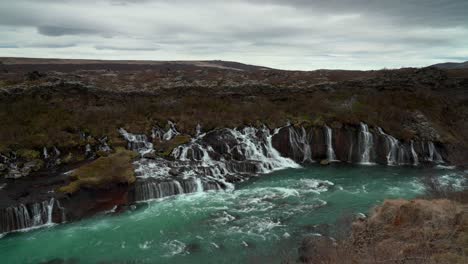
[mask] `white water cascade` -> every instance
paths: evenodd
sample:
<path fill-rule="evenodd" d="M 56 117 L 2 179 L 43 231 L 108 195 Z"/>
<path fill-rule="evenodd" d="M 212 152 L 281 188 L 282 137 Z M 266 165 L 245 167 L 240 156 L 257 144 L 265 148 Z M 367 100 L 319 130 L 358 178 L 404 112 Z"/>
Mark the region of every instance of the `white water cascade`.
<path fill-rule="evenodd" d="M 428 141 L 430 142 L 427 142 L 429 154 L 429 156 L 427 160 L 431 162 L 441 163 L 445 163 L 444 162 L 441 155 L 440 155 L 435 147 L 433 142 L 432 141 Z"/>
<path fill-rule="evenodd" d="M 61 223 L 66 221 L 64 208 L 61 207 L 59 201 L 52 198 L 48 201 L 42 201 L 42 202 L 25 205 L 26 204 L 20 204 L 16 206 L 10 207 L 0 210 L 0 233 L 5 233 L 13 231 L 21 231 L 53 225 L 53 216 L 54 206 L 57 205 L 57 210 L 61 210 L 61 218 L 59 222 Z"/>
<path fill-rule="evenodd" d="M 419 161 L 418 156 L 415 150 L 414 149 L 414 144 L 412 140 L 410 144 L 411 149 L 411 153 L 413 158 L 413 165 L 417 166 L 418 164 L 419 166 Z"/>
<path fill-rule="evenodd" d="M 311 139 L 308 139 L 307 133 L 304 127 L 301 127 L 301 131 L 300 133 L 296 131 L 297 130 L 292 127 L 288 127 L 289 134 L 290 146 L 291 146 L 295 156 L 299 155 L 302 156 L 302 161 L 303 163 L 308 162 L 314 162 L 312 158 L 312 153 L 310 143 Z M 311 133 L 310 136 L 312 135 Z"/>
<path fill-rule="evenodd" d="M 380 134 L 385 137 L 386 141 L 389 146 L 389 151 L 386 157 L 387 157 L 387 165 L 393 166 L 398 165 L 399 165 L 398 156 L 400 145 L 399 141 L 395 138 L 392 136 L 387 134 L 379 127 L 377 128 Z"/>
<path fill-rule="evenodd" d="M 177 147 L 172 151 L 171 155 L 174 160 L 169 161 L 161 158 L 151 159 L 142 159 L 135 163 L 137 176 L 142 179 L 136 186 L 136 201 L 159 198 L 175 194 L 224 189 L 234 189 L 233 181 L 241 181 L 253 175 L 267 173 L 286 168 L 299 168 L 300 166 L 291 159 L 282 157 L 272 145 L 272 136 L 268 128 L 257 129 L 253 127 L 246 127 L 242 129 L 220 129 L 201 134 L 188 143 Z"/>
<path fill-rule="evenodd" d="M 325 129 L 326 133 L 325 134 L 326 138 L 327 152 L 327 160 L 330 161 L 336 161 L 336 156 L 333 148 L 332 141 L 332 132 L 331 128 L 325 125 Z"/>
<path fill-rule="evenodd" d="M 367 125 L 361 122 L 360 125 L 361 130 L 359 136 L 359 140 L 360 160 L 360 164 L 366 164 L 364 165 L 374 164 L 370 162 L 370 158 L 371 152 L 373 145 L 373 137 L 372 133 L 369 132 L 368 127 Z"/>
<path fill-rule="evenodd" d="M 128 132 L 124 129 L 120 127 L 119 132 L 125 139 L 128 143 L 128 148 L 135 151 L 139 152 L 142 155 L 149 153 L 153 151 L 153 145 L 150 141 L 149 143 L 147 136 L 143 134 L 133 134 Z"/>

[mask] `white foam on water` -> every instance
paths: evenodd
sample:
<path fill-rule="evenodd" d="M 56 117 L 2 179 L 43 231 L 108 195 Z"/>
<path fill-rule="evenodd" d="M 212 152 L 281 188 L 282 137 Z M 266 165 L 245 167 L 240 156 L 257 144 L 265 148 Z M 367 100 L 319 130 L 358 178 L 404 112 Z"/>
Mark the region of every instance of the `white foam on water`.
<path fill-rule="evenodd" d="M 301 186 L 309 188 L 306 190 L 309 191 L 319 192 L 318 193 L 329 191 L 328 190 L 330 186 L 334 186 L 334 183 L 330 181 L 326 180 L 306 179 L 300 179 Z"/>
<path fill-rule="evenodd" d="M 452 170 L 456 169 L 456 166 L 441 165 L 439 164 L 435 166 L 437 167 L 435 168 L 439 169 L 448 170 Z"/>
<path fill-rule="evenodd" d="M 213 242 L 209 243 L 215 247 L 215 248 L 219 249 L 219 246 L 215 243 Z"/>
<path fill-rule="evenodd" d="M 177 255 L 185 255 L 189 253 L 186 250 L 186 244 L 178 240 L 172 240 L 164 243 L 162 245 L 168 252 L 163 256 L 166 257 L 171 257 Z"/>
<path fill-rule="evenodd" d="M 147 249 L 151 248 L 151 243 L 152 245 L 153 241 L 145 241 L 142 243 L 138 244 L 139 248 L 143 250 L 147 250 Z"/>
<path fill-rule="evenodd" d="M 467 185 L 468 179 L 465 175 L 458 173 L 449 173 L 451 174 L 446 174 L 438 177 L 437 180 L 441 186 L 450 186 L 457 191 L 461 191 L 466 189 L 468 187 Z"/>

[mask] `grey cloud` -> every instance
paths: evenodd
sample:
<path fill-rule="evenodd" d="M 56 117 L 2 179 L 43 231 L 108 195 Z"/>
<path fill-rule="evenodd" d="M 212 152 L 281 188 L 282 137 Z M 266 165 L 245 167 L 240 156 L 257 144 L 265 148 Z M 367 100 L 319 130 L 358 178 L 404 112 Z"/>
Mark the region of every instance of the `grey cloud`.
<path fill-rule="evenodd" d="M 48 36 L 55 36 L 72 35 L 93 34 L 98 33 L 94 30 L 79 28 L 72 28 L 57 26 L 38 26 L 37 29 L 40 34 Z"/>
<path fill-rule="evenodd" d="M 134 47 L 130 46 L 124 47 L 119 46 L 101 45 L 97 45 L 96 44 L 95 49 L 100 50 L 108 50 L 127 51 L 155 51 L 159 49 L 160 48 L 154 47 Z"/>
<path fill-rule="evenodd" d="M 78 44 L 68 43 L 63 44 L 57 43 L 32 43 L 30 44 L 22 44 L 21 47 L 30 48 L 65 48 L 76 47 L 77 45 Z"/>
<path fill-rule="evenodd" d="M 400 65 L 411 66 L 429 64 L 444 58 L 462 58 L 467 55 L 468 37 L 468 0 L 419 0 L 397 1 L 371 0 L 234 0 L 228 1 L 206 0 L 83 0 L 79 1 L 63 0 L 16 0 L 0 2 L 0 49 L 0 55 L 11 53 L 26 56 L 43 52 L 50 54 L 105 58 L 115 56 L 141 56 L 147 59 L 207 59 L 244 60 L 249 63 L 265 64 L 273 67 L 311 69 L 326 66 L 327 61 L 334 67 L 351 67 L 354 62 L 357 67 L 379 68 Z"/>

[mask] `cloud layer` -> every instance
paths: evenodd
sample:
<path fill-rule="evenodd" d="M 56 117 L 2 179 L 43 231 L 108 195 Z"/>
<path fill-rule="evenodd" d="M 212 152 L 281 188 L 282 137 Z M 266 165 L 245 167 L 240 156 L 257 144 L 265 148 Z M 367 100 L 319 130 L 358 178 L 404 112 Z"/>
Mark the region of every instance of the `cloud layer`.
<path fill-rule="evenodd" d="M 439 62 L 468 60 L 468 0 L 419 0 L 397 1 L 371 0 L 239 0 L 224 1 L 208 0 L 105 0 L 98 1 L 84 0 L 79 1 L 63 0 L 16 0 L 0 2 L 0 56 L 47 57 L 102 59 L 186 60 L 215 59 L 230 60 L 285 69 L 299 69 L 306 70 L 322 68 L 367 69 L 392 68 L 406 66 L 423 66 Z"/>

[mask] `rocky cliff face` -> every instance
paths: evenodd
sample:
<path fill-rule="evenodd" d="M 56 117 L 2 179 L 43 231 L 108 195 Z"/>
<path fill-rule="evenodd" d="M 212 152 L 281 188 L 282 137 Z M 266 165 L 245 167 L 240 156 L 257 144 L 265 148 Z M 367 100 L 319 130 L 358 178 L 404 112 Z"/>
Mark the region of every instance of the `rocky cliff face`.
<path fill-rule="evenodd" d="M 273 137 L 273 145 L 283 156 L 288 157 L 298 162 L 311 162 L 324 160 L 333 161 L 341 161 L 351 163 L 357 163 L 367 165 L 373 164 L 392 165 L 418 165 L 422 163 L 444 163 L 447 158 L 445 148 L 440 144 L 436 145 L 431 141 L 411 141 L 399 140 L 383 131 L 380 127 L 374 128 L 370 128 L 362 122 L 361 125 L 340 125 L 334 128 L 326 126 L 309 128 L 289 126 L 280 129 L 278 133 Z"/>

